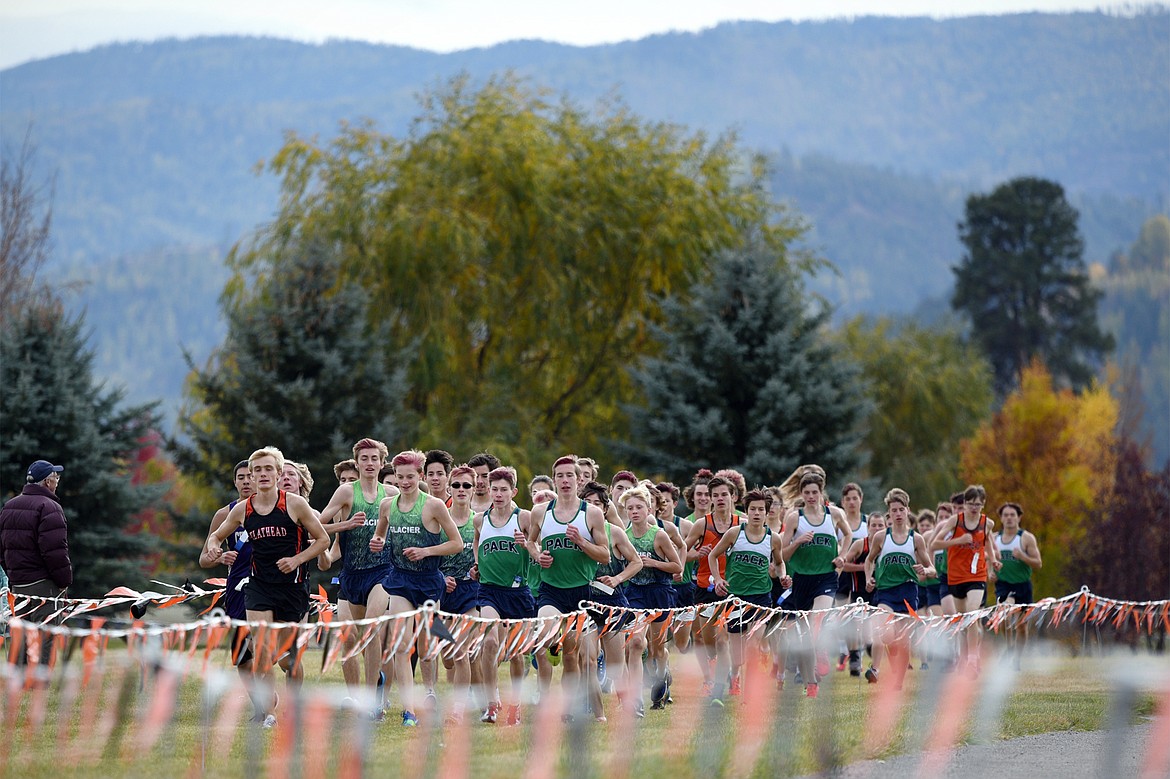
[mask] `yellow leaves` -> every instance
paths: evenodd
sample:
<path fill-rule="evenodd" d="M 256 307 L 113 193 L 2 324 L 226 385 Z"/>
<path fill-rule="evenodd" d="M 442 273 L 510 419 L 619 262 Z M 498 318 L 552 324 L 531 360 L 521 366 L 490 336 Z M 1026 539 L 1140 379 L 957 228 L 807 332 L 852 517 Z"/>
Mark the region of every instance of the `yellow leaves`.
<path fill-rule="evenodd" d="M 1084 538 L 1095 512 L 1101 507 L 1112 488 L 1115 462 L 1115 433 L 1119 405 L 1104 386 L 1095 385 L 1079 394 L 1067 389 L 1054 389 L 1051 374 L 1038 362 L 1034 362 L 1023 372 L 1019 389 L 1009 396 L 996 416 L 962 446 L 961 471 L 966 482 L 983 484 L 987 488 L 989 511 L 1007 501 L 1019 502 L 1025 509 L 1023 526 L 1037 535 L 1046 564 L 1037 577 L 1045 595 L 1057 595 L 1076 584 L 1062 566 L 1069 550 Z"/>

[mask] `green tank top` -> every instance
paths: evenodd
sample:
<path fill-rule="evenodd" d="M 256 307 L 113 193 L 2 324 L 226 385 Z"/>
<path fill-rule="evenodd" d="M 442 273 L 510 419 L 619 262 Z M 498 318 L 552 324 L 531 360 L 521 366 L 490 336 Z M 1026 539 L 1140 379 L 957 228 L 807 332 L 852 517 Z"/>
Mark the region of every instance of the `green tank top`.
<path fill-rule="evenodd" d="M 934 552 L 933 557 L 936 570 L 940 577 L 946 574 L 947 570 L 947 559 L 948 557 L 946 548 Z"/>
<path fill-rule="evenodd" d="M 398 505 L 401 495 L 396 495 L 391 498 L 387 544 L 391 550 L 392 559 L 395 566 L 402 570 L 413 572 L 435 571 L 439 568 L 440 558 L 432 556 L 416 561 L 409 560 L 403 553 L 406 548 L 434 546 L 441 543 L 439 534 L 431 532 L 425 528 L 422 518 L 423 510 L 428 496 L 420 491 L 410 511 L 404 513 L 399 510 Z"/>
<path fill-rule="evenodd" d="M 353 484 L 353 494 L 350 518 L 359 512 L 365 512 L 365 521 L 363 525 L 341 533 L 339 540 L 343 570 L 350 571 L 373 569 L 391 564 L 392 560 L 388 547 L 381 552 L 372 552 L 369 548 L 369 543 L 374 534 L 377 525 L 380 503 L 385 497 L 385 485 L 378 482 L 374 501 L 366 501 L 359 482 L 355 480 Z"/>
<path fill-rule="evenodd" d="M 684 558 L 688 550 L 684 550 L 683 554 L 684 560 L 684 568 L 681 581 L 676 584 L 680 586 L 694 583 L 696 570 L 698 566 L 698 560 L 688 561 Z M 692 512 L 686 519 L 693 523 L 696 515 Z M 681 523 L 676 515 L 675 520 L 676 527 L 678 527 L 681 534 Z"/>
<path fill-rule="evenodd" d="M 833 560 L 838 556 L 838 545 L 836 531 L 830 510 L 826 507 L 820 523 L 815 525 L 807 519 L 803 507 L 799 511 L 799 519 L 793 538 L 800 536 L 811 530 L 814 534 L 811 540 L 797 548 L 788 561 L 787 568 L 790 573 L 798 575 L 823 575 L 834 571 Z"/>
<path fill-rule="evenodd" d="M 916 557 L 913 530 L 909 530 L 905 541 L 901 544 L 895 543 L 891 530 L 886 530 L 883 545 L 875 563 L 875 580 L 877 589 L 889 589 L 905 583 L 918 581 L 913 568 L 917 561 Z"/>
<path fill-rule="evenodd" d="M 441 557 L 439 569 L 444 575 L 459 579 L 467 579 L 471 568 L 475 561 L 474 542 L 474 514 L 469 514 L 467 521 L 459 528 L 461 540 L 463 541 L 463 548 L 458 554 Z M 442 542 L 448 540 L 445 531 L 440 531 L 440 538 Z"/>
<path fill-rule="evenodd" d="M 608 563 L 598 565 L 595 575 L 595 578 L 599 579 L 604 576 L 608 576 L 612 577 L 620 575 L 626 565 L 626 561 L 618 557 L 615 551 L 613 539 L 613 531 L 614 525 L 607 521 L 604 526 L 606 535 L 607 543 L 610 553 L 610 559 Z"/>
<path fill-rule="evenodd" d="M 996 534 L 995 539 L 996 546 L 999 551 L 1002 564 L 1001 568 L 997 575 L 998 580 L 1005 583 L 1016 584 L 1027 582 L 1032 578 L 1032 568 L 1015 557 L 1015 553 L 1021 549 L 1023 531 L 1018 531 L 1012 541 L 1006 543 L 1002 542 L 1002 533 Z"/>
<path fill-rule="evenodd" d="M 564 589 L 586 586 L 594 579 L 599 564 L 587 555 L 577 544 L 568 538 L 566 531 L 570 525 L 576 526 L 582 537 L 592 539 L 586 520 L 587 503 L 582 500 L 578 501 L 577 511 L 569 522 L 563 523 L 556 518 L 555 511 L 558 500 L 554 499 L 547 505 L 541 528 L 541 551 L 551 554 L 553 561 L 551 566 L 541 571 L 541 583 Z"/>
<path fill-rule="evenodd" d="M 738 536 L 726 554 L 726 567 L 725 572 L 729 590 L 733 595 L 744 596 L 765 594 L 771 591 L 772 583 L 769 573 L 769 566 L 772 550 L 772 530 L 765 526 L 763 538 L 756 542 L 749 541 L 746 523 L 740 523 Z"/>
<path fill-rule="evenodd" d="M 635 536 L 632 526 L 625 531 L 636 552 L 641 556 L 648 556 L 659 561 L 666 561 L 654 550 L 657 533 L 662 532 L 655 524 L 649 524 L 646 534 L 642 536 Z M 644 567 L 629 580 L 629 584 L 640 586 L 664 582 L 663 576 L 665 575 L 667 583 L 671 577 L 657 569 Z"/>
<path fill-rule="evenodd" d="M 478 552 L 479 582 L 500 587 L 519 587 L 525 583 L 530 557 L 525 547 L 516 544 L 514 534 L 519 529 L 518 522 L 520 510 L 516 507 L 503 526 L 498 528 L 491 523 L 490 510 L 484 512 L 480 530 Z"/>

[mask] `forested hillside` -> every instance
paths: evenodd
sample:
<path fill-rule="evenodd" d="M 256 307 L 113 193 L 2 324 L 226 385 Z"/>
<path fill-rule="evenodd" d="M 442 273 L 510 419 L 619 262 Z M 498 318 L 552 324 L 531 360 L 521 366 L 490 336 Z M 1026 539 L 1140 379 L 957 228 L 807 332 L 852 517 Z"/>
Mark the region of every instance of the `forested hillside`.
<path fill-rule="evenodd" d="M 943 20 L 874 18 L 814 23 L 734 23 L 696 34 L 667 34 L 615 45 L 579 48 L 529 41 L 443 55 L 396 47 L 337 41 L 317 46 L 270 39 L 216 38 L 109 46 L 0 71 L 0 137 L 17 145 L 31 124 L 42 173 L 55 176 L 53 272 L 83 282 L 74 304 L 88 309 L 99 372 L 128 385 L 132 399 L 162 398 L 173 412 L 184 375 L 180 344 L 200 361 L 222 333 L 215 302 L 226 274 L 219 260 L 230 246 L 278 210 L 276 181 L 255 168 L 279 149 L 286 131 L 331 138 L 341 123 L 371 118 L 381 130 L 401 134 L 418 111 L 417 94 L 464 71 L 477 81 L 509 69 L 587 106 L 598 100 L 620 100 L 641 116 L 720 134 L 732 128 L 747 146 L 773 159 L 772 185 L 812 226 L 805 242 L 840 270 L 821 274 L 814 286 L 845 312 L 910 313 L 926 299 L 945 300 L 960 251 L 955 231 L 966 196 L 1017 174 L 1040 175 L 1061 182 L 1080 213 L 1089 262 L 1101 262 L 1134 241 L 1145 219 L 1166 209 L 1170 161 L 1170 15 L 1164 8 L 1129 16 L 1032 14 Z"/>

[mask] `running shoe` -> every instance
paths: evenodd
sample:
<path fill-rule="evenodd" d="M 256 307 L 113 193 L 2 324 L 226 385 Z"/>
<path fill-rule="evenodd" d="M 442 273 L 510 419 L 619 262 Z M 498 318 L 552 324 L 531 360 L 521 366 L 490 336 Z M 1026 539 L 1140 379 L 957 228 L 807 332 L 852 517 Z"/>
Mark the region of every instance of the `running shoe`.
<path fill-rule="evenodd" d="M 838 672 L 842 672 L 846 670 L 847 655 L 843 653 L 839 655 L 837 666 L 836 669 Z"/>
<path fill-rule="evenodd" d="M 923 660 L 920 665 L 920 670 L 929 670 L 929 665 L 928 661 L 924 660 Z"/>
<path fill-rule="evenodd" d="M 817 698 L 819 691 L 819 685 L 815 683 L 806 685 L 806 697 L 811 698 Z"/>
<path fill-rule="evenodd" d="M 521 708 L 519 704 L 512 704 L 508 706 L 505 724 L 509 727 L 519 726 L 521 723 Z"/>
<path fill-rule="evenodd" d="M 385 673 L 380 671 L 376 689 L 376 699 L 378 708 L 384 710 L 385 706 Z"/>
<path fill-rule="evenodd" d="M 816 674 L 818 679 L 827 676 L 830 670 L 829 658 L 826 652 L 818 652 L 816 655 Z"/>
<path fill-rule="evenodd" d="M 878 683 L 878 671 L 871 666 L 865 673 L 865 678 L 869 684 L 874 684 Z"/>
<path fill-rule="evenodd" d="M 277 723 L 277 719 L 274 714 L 267 714 L 264 718 L 261 724 L 261 727 L 266 730 L 274 728 Z"/>
<path fill-rule="evenodd" d="M 651 687 L 651 709 L 658 709 L 663 707 L 667 691 L 667 687 L 665 677 L 654 681 Z"/>
<path fill-rule="evenodd" d="M 701 692 L 702 697 L 707 698 L 711 697 L 714 691 L 714 683 L 710 681 L 704 682 L 702 687 Z"/>
<path fill-rule="evenodd" d="M 731 678 L 729 686 L 729 695 L 734 697 L 735 696 L 742 696 L 742 684 L 739 675 Z"/>
<path fill-rule="evenodd" d="M 499 712 L 501 707 L 501 703 L 497 701 L 493 702 L 490 702 L 480 718 L 481 722 L 493 724 L 497 722 Z"/>
<path fill-rule="evenodd" d="M 402 725 L 405 727 L 416 727 L 419 721 L 416 715 L 412 712 L 403 710 L 402 715 Z"/>
<path fill-rule="evenodd" d="M 385 721 L 385 710 L 380 706 L 370 711 L 370 721 L 374 723 L 381 723 Z"/>
<path fill-rule="evenodd" d="M 638 700 L 635 705 L 633 711 L 635 717 L 640 719 L 645 718 L 645 712 L 644 703 L 640 700 Z"/>
<path fill-rule="evenodd" d="M 850 676 L 857 677 L 861 676 L 862 670 L 862 663 L 859 650 L 852 650 L 850 653 L 848 663 Z"/>
<path fill-rule="evenodd" d="M 432 690 L 428 690 L 424 699 L 424 707 L 430 710 L 437 708 L 438 702 L 437 697 L 433 689 Z"/>

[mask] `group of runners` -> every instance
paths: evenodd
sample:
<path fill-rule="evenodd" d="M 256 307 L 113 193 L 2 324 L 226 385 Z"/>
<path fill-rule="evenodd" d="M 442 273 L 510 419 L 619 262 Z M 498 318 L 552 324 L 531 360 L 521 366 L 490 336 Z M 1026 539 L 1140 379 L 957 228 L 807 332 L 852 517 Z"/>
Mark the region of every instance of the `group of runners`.
<path fill-rule="evenodd" d="M 558 664 L 567 715 L 603 719 L 607 692 L 642 718 L 648 689 L 651 710 L 672 703 L 671 642 L 680 655 L 695 653 L 704 681 L 702 693 L 714 706 L 742 693 L 749 654 L 770 655 L 777 685 L 791 677 L 813 698 L 830 669 L 830 652 L 838 651 L 837 669 L 861 677 L 865 651 L 871 658 L 864 675 L 871 684 L 887 673 L 898 687 L 911 661 L 908 631 L 873 620 L 853 620 L 847 630 L 826 630 L 823 618 L 801 620 L 796 630 L 751 630 L 758 619 L 785 620 L 788 612 L 820 612 L 861 599 L 886 612 L 940 615 L 982 609 L 990 579 L 1001 602 L 1031 603 L 1031 572 L 1042 564 L 1036 538 L 1020 527 L 1022 507 L 1008 502 L 997 511 L 1002 530 L 983 511 L 987 495 L 977 484 L 916 515 L 904 489 L 888 490 L 884 511 L 864 516 L 862 487 L 849 482 L 835 505 L 826 492 L 825 472 L 817 465 L 800 466 L 781 486 L 749 490 L 739 472 L 700 470 L 685 489 L 618 471 L 607 484 L 599 481 L 596 461 L 567 454 L 527 485 L 529 509 L 520 508 L 516 470 L 481 452 L 459 466 L 445 450 L 403 451 L 391 458 L 383 442 L 363 437 L 333 470 L 339 484 L 320 512 L 306 502 L 314 481 L 307 467 L 266 446 L 237 465 L 232 476 L 239 498 L 216 512 L 199 564 L 229 566 L 222 606 L 229 617 L 254 623 L 302 622 L 309 612 L 308 566 L 327 571 L 339 561 L 337 616 L 346 621 L 412 612 L 432 601 L 444 613 L 498 620 L 550 618 L 587 611 L 592 629 L 563 631 L 546 651 L 510 658 L 507 683 L 500 684 L 498 662 L 503 626 L 490 629 L 474 653 L 448 643 L 437 662 L 427 659 L 431 631 L 420 631 L 418 646 L 392 652 L 384 668 L 381 631 L 341 668 L 353 702 L 381 722 L 389 683 L 397 683 L 403 726 L 416 726 L 421 712 L 438 715 L 439 664 L 447 675 L 445 717 L 476 716 L 484 723 L 520 724 L 522 681 L 534 664 L 540 697 L 548 694 Z M 248 642 L 246 629 L 233 644 L 233 657 L 255 707 L 254 721 L 273 728 L 279 703 L 272 669 L 279 664 L 294 691 L 304 676 L 294 653 L 270 657 L 272 642 Z M 954 646 L 931 648 L 921 661 L 978 673 L 980 628 L 975 621 Z M 355 655 L 357 630 L 346 633 L 348 655 Z M 416 675 L 425 691 L 421 709 L 416 700 Z M 735 609 L 709 607 L 735 596 Z M 682 499 L 691 510 L 685 518 L 676 512 Z"/>

